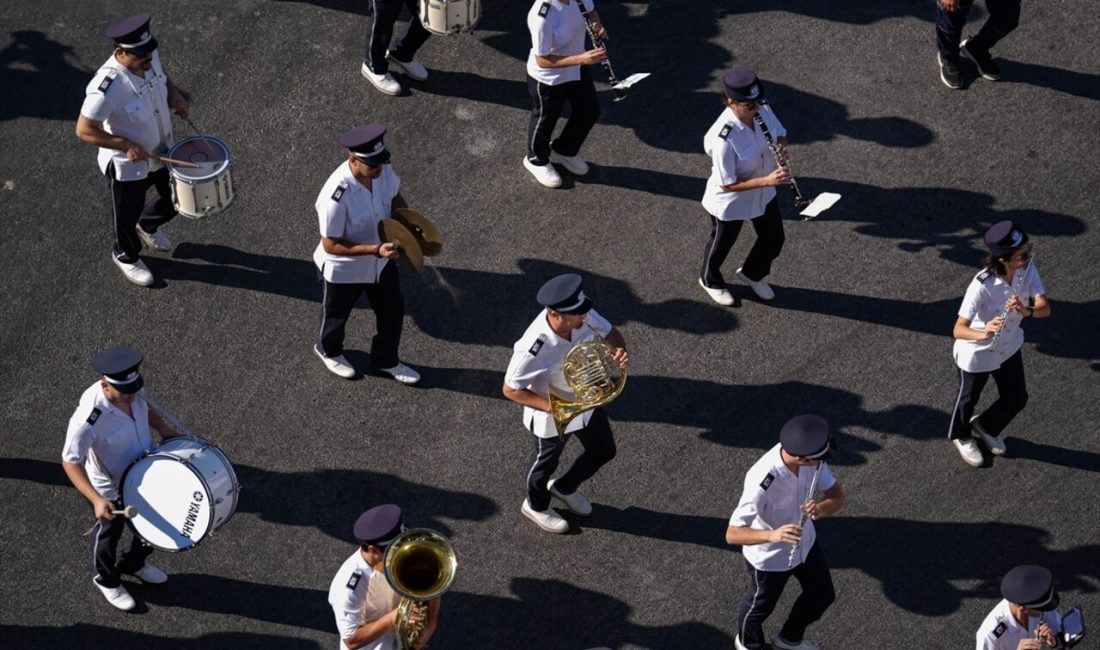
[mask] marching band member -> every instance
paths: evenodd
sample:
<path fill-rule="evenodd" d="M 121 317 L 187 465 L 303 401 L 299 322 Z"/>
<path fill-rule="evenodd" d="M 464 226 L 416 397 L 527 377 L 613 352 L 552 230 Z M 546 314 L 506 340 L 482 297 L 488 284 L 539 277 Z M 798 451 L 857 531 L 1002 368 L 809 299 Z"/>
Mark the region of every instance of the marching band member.
<path fill-rule="evenodd" d="M 550 163 L 558 163 L 577 177 L 588 173 L 588 164 L 578 153 L 600 113 L 596 91 L 588 65 L 605 61 L 607 57 L 604 47 L 585 51 L 586 21 L 577 2 L 583 2 L 597 35 L 606 40 L 607 33 L 591 0 L 536 0 L 526 18 L 533 42 L 527 61 L 527 83 L 533 106 L 527 134 L 527 154 L 523 164 L 541 185 L 552 188 L 561 187 L 561 176 Z M 566 100 L 570 106 L 570 116 L 558 138 L 550 140 Z"/>
<path fill-rule="evenodd" d="M 340 377 L 353 378 L 357 372 L 343 355 L 346 322 L 359 297 L 365 293 L 376 316 L 378 333 L 373 337 L 370 354 L 374 369 L 410 386 L 421 380 L 418 372 L 398 360 L 398 353 L 405 309 L 396 262 L 400 252 L 395 242 L 381 242 L 378 223 L 391 215 L 394 209 L 409 207 L 400 192 L 400 180 L 390 164 L 391 155 L 382 142 L 386 127 L 368 123 L 344 133 L 339 140 L 341 146 L 349 148 L 348 158 L 329 176 L 315 203 L 319 219 L 321 240 L 314 252 L 314 261 L 321 275 L 323 287 L 321 330 L 314 350 L 329 370 Z"/>
<path fill-rule="evenodd" d="M 937 50 L 941 81 L 950 88 L 957 89 L 962 87 L 959 69 L 960 53 L 972 61 L 983 78 L 994 81 L 1000 79 L 1001 71 L 990 55 L 990 49 L 1018 26 L 1021 8 L 1021 0 L 987 0 L 986 5 L 989 15 L 988 19 L 976 35 L 961 41 L 962 32 L 974 0 L 937 0 L 935 21 Z"/>
<path fill-rule="evenodd" d="M 786 131 L 769 106 L 763 103 L 765 94 L 762 84 L 753 71 L 737 67 L 723 77 L 726 107 L 704 136 L 704 149 L 713 162 L 702 203 L 710 217 L 711 231 L 704 253 L 704 259 L 699 284 L 715 303 L 726 306 L 734 303 L 720 270 L 736 240 L 745 221 L 750 221 L 758 237 L 737 274 L 761 300 L 773 300 L 775 291 L 763 280 L 771 271 L 771 265 L 781 252 L 785 239 L 775 186 L 790 182 L 790 173 L 776 164 L 765 136 L 755 121 L 757 114 L 761 117 L 778 144 L 781 156 L 786 157 Z"/>
<path fill-rule="evenodd" d="M 730 519 L 726 534 L 726 543 L 742 546 L 750 581 L 738 618 L 738 632 L 734 643 L 738 650 L 768 648 L 762 626 L 776 606 L 788 580 L 793 576 L 803 588 L 785 623 L 773 641 L 774 647 L 786 650 L 816 650 L 816 646 L 803 639 L 807 627 L 820 618 L 836 597 L 825 555 L 816 541 L 814 521 L 836 513 L 844 503 L 844 493 L 824 460 L 830 449 L 829 424 L 819 415 L 802 415 L 787 421 L 780 433 L 780 442 L 763 455 L 747 472 L 740 500 Z M 817 472 L 817 487 L 825 493 L 822 501 L 814 501 L 809 489 Z M 804 512 L 806 524 L 798 526 Z"/>
<path fill-rule="evenodd" d="M 986 617 L 976 633 L 976 650 L 1039 650 L 1045 647 L 1060 647 L 1056 636 L 1061 630 L 1061 618 L 1055 610 L 1060 602 L 1059 596 L 1053 585 L 1053 578 L 1049 569 L 1034 565 L 1020 565 L 1009 571 L 1001 581 L 1001 593 L 1003 598 Z"/>
<path fill-rule="evenodd" d="M 129 281 L 142 286 L 151 286 L 154 282 L 153 275 L 139 256 L 143 242 L 156 251 L 168 251 L 172 244 L 161 227 L 176 215 L 171 192 L 169 172 L 157 156 L 165 153 L 172 142 L 172 127 L 169 107 L 185 119 L 189 114 L 189 104 L 165 73 L 160 62 L 157 40 L 150 33 L 150 14 L 140 14 L 123 19 L 108 28 L 104 34 L 115 42 L 114 52 L 100 68 L 88 86 L 76 127 L 77 138 L 99 147 L 98 163 L 107 180 L 113 210 L 114 262 Z M 158 199 L 146 203 L 146 193 L 151 186 L 156 188 Z"/>
<path fill-rule="evenodd" d="M 132 534 L 131 544 L 121 557 L 117 557 L 117 548 L 125 527 L 125 518 L 112 513 L 121 508 L 120 493 L 121 479 L 128 467 L 154 446 L 149 428 L 155 429 L 163 439 L 179 435 L 147 403 L 140 392 L 144 382 L 138 370 L 143 358 L 136 349 L 125 347 L 113 347 L 96 354 L 91 365 L 102 378 L 85 390 L 69 423 L 62 455 L 62 466 L 71 483 L 89 501 L 97 521 L 91 547 L 95 572 L 93 582 L 111 605 L 122 610 L 131 610 L 137 605 L 120 580 L 122 574 L 133 575 L 148 584 L 161 584 L 167 581 L 166 573 L 146 560 L 154 549 Z"/>
<path fill-rule="evenodd" d="M 418 0 L 369 0 L 367 13 L 369 26 L 366 35 L 366 57 L 361 67 L 361 74 L 382 93 L 389 95 L 400 95 L 403 88 L 389 72 L 390 63 L 395 65 L 415 81 L 427 81 L 429 71 L 415 58 L 415 54 L 431 35 L 425 28 L 418 17 Z M 396 41 L 392 41 L 393 30 L 403 6 L 409 9 L 410 21 L 403 35 Z"/>
<path fill-rule="evenodd" d="M 966 464 L 977 467 L 983 463 L 983 454 L 971 436 L 976 433 L 994 455 L 1003 455 L 1007 449 L 1001 434 L 1014 417 L 1024 409 L 1028 399 L 1022 356 L 1024 337 L 1021 321 L 1024 317 L 1043 318 L 1051 316 L 1051 306 L 1045 295 L 1045 289 L 1031 258 L 1032 246 L 1026 234 L 1011 221 L 1006 220 L 993 225 L 983 236 L 990 253 L 983 270 L 975 276 L 967 289 L 954 326 L 954 356 L 959 369 L 960 387 L 953 411 L 948 435 Z M 982 391 L 991 376 L 994 380 L 1000 395 L 981 415 L 973 415 Z"/>
<path fill-rule="evenodd" d="M 328 598 L 334 612 L 338 631 L 341 637 L 341 650 L 396 650 L 398 642 L 397 621 L 397 607 L 401 599 L 392 589 L 385 578 L 383 565 L 386 549 L 404 529 L 402 511 L 397 505 L 385 504 L 367 510 L 357 520 L 352 531 L 360 547 L 349 556 L 337 572 L 331 583 Z M 425 646 L 436 631 L 441 599 L 436 598 L 426 603 L 418 603 L 413 606 L 409 619 L 414 623 L 427 620 L 414 646 L 417 650 Z"/>
<path fill-rule="evenodd" d="M 623 335 L 596 311 L 583 290 L 581 277 L 576 274 L 564 274 L 551 279 L 542 286 L 536 298 L 544 308 L 515 344 L 502 389 L 505 397 L 523 406 L 523 425 L 531 433 L 532 451 L 526 476 L 526 496 L 520 512 L 545 531 L 562 534 L 569 530 L 569 523 L 550 508 L 551 497 L 559 499 L 575 514 L 586 517 L 593 511 L 590 502 L 578 489 L 579 485 L 593 475 L 616 455 L 615 441 L 607 416 L 601 408 L 586 411 L 570 422 L 560 438 L 551 414 L 548 396 L 551 390 L 571 399 L 575 398 L 565 380 L 562 367 L 565 357 L 574 346 L 601 336 L 614 348 L 614 358 L 624 370 L 630 361 Z M 567 472 L 556 480 L 550 480 L 558 465 L 560 457 L 571 434 L 576 434 L 584 449 Z"/>

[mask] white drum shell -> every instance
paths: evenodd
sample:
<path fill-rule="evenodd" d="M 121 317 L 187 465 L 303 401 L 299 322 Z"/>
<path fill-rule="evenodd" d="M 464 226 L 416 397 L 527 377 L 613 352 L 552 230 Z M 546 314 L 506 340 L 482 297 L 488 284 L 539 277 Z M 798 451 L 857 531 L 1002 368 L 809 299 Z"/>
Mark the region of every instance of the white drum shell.
<path fill-rule="evenodd" d="M 419 0 L 419 14 L 421 22 L 427 31 L 439 35 L 447 35 L 464 31 L 471 31 L 479 21 L 481 12 L 481 0 Z"/>
<path fill-rule="evenodd" d="M 202 142 L 202 147 L 211 146 L 222 152 L 225 156 L 224 165 L 214 173 L 204 177 L 196 177 L 189 174 L 189 170 L 169 162 L 165 163 L 169 170 L 174 204 L 179 213 L 190 218 L 203 218 L 221 213 L 228 209 L 235 198 L 235 185 L 233 179 L 233 161 L 227 145 L 218 138 L 211 136 L 192 136 L 176 142 L 166 155 L 170 158 L 176 158 L 183 147 L 191 143 Z"/>
<path fill-rule="evenodd" d="M 122 480 L 122 501 L 124 506 L 134 506 L 138 514 L 128 521 L 132 529 L 141 539 L 158 550 L 176 552 L 190 549 L 210 533 L 226 523 L 236 511 L 239 485 L 231 464 L 219 449 L 203 439 L 180 436 L 169 439 L 133 464 Z"/>

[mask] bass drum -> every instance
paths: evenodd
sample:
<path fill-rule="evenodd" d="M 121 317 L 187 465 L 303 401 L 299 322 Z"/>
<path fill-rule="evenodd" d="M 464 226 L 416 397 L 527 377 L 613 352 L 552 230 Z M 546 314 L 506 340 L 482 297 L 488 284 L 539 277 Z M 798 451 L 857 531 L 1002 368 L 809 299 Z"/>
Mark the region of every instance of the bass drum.
<path fill-rule="evenodd" d="M 124 507 L 133 506 L 137 514 L 128 521 L 134 533 L 149 545 L 161 551 L 176 552 L 190 549 L 231 518 L 237 507 L 239 484 L 232 466 L 224 454 L 210 442 L 198 437 L 177 436 L 169 439 L 134 463 L 127 471 L 122 480 L 122 500 Z"/>
<path fill-rule="evenodd" d="M 472 31 L 480 19 L 481 13 L 481 0 L 419 0 L 419 18 L 426 30 L 436 35 L 447 35 L 464 31 Z"/>

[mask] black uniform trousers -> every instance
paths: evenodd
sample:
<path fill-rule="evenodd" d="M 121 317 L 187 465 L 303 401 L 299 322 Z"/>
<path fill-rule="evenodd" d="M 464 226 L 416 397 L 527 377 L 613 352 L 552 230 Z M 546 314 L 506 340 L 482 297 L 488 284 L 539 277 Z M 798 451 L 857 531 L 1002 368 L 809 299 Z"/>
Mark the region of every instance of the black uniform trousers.
<path fill-rule="evenodd" d="M 600 109 L 593 80 L 587 66 L 580 66 L 580 80 L 554 85 L 542 83 L 528 75 L 528 89 L 533 101 L 533 106 L 527 133 L 528 145 L 528 159 L 538 167 L 549 163 L 551 149 L 564 156 L 576 156 L 590 131 L 600 116 Z M 570 115 L 559 136 L 551 142 L 552 135 L 567 100 L 570 106 Z"/>
<path fill-rule="evenodd" d="M 543 511 L 550 507 L 551 496 L 546 485 L 557 468 L 562 453 L 570 437 L 575 435 L 581 443 L 584 449 L 567 472 L 555 481 L 555 489 L 564 494 L 571 494 L 576 491 L 580 484 L 592 476 L 604 465 L 616 456 L 616 446 L 607 416 L 601 408 L 596 408 L 586 427 L 560 438 L 556 436 L 549 438 L 541 438 L 532 434 L 532 450 L 527 473 L 527 497 L 530 507 L 536 511 Z"/>
<path fill-rule="evenodd" d="M 979 52 L 987 52 L 1000 40 L 1010 33 L 1018 26 L 1021 6 L 1020 0 L 985 0 L 989 17 L 977 34 L 968 40 L 968 46 Z M 959 48 L 967 16 L 973 4 L 973 0 L 960 0 L 958 10 L 953 12 L 946 11 L 938 0 L 934 0 L 936 4 L 936 40 L 938 51 L 944 60 L 957 64 L 959 60 Z"/>
<path fill-rule="evenodd" d="M 166 167 L 150 173 L 143 179 L 132 181 L 119 181 L 115 179 L 114 164 L 110 163 L 106 171 L 106 177 L 111 197 L 113 213 L 114 256 L 122 262 L 133 263 L 139 260 L 142 243 L 135 229 L 139 225 L 148 233 L 155 233 L 157 228 L 175 217 L 177 213 L 173 203 L 169 172 Z M 146 200 L 147 189 L 156 187 L 157 197 Z"/>
<path fill-rule="evenodd" d="M 742 266 L 742 271 L 745 276 L 754 281 L 760 281 L 770 274 L 772 262 L 779 256 L 785 241 L 785 237 L 781 215 L 779 211 L 777 199 L 773 198 L 766 206 L 763 214 L 751 220 L 757 238 Z M 706 286 L 712 288 L 724 288 L 725 282 L 720 270 L 741 231 L 744 221 L 722 221 L 710 214 L 711 230 L 705 251 L 701 277 Z"/>
<path fill-rule="evenodd" d="M 126 518 L 116 515 L 111 521 L 98 520 L 91 542 L 91 547 L 97 582 L 105 587 L 111 588 L 118 587 L 121 583 L 121 574 L 131 574 L 141 569 L 146 559 L 155 550 L 143 542 L 134 533 L 127 549 L 119 558 L 117 554 L 117 548 L 126 527 Z M 122 509 L 122 503 L 115 500 L 114 509 Z"/>
<path fill-rule="evenodd" d="M 779 633 L 787 641 L 796 644 L 802 641 L 807 627 L 819 619 L 835 599 L 835 593 L 828 566 L 819 543 L 815 542 L 804 562 L 788 571 L 771 572 L 759 570 L 746 562 L 750 578 L 749 587 L 738 616 L 738 633 L 741 643 L 750 650 L 768 648 L 763 630 L 763 623 L 774 610 L 790 577 L 795 577 L 802 590 Z"/>
<path fill-rule="evenodd" d="M 342 355 L 347 320 L 358 299 L 365 293 L 375 314 L 377 325 L 377 332 L 372 340 L 370 355 L 373 366 L 379 369 L 392 368 L 399 363 L 398 351 L 405 312 L 405 306 L 396 263 L 390 262 L 384 266 L 377 283 L 331 283 L 323 278 L 322 322 L 317 346 L 327 358 Z"/>
<path fill-rule="evenodd" d="M 1007 426 L 1026 406 L 1028 399 L 1021 349 L 1007 359 L 1000 367 L 993 371 L 973 373 L 959 369 L 960 377 L 960 388 L 953 412 L 948 436 L 950 440 L 963 439 L 971 437 L 971 420 L 983 390 L 991 375 L 998 389 L 998 398 L 976 419 L 987 434 L 994 436 L 1000 435 Z"/>
<path fill-rule="evenodd" d="M 368 27 L 366 34 L 366 64 L 373 73 L 381 75 L 389 72 L 387 52 L 391 52 L 397 60 L 405 62 L 411 61 L 420 47 L 424 44 L 431 34 L 423 26 L 418 16 L 418 0 L 369 0 Z M 409 23 L 403 35 L 395 41 L 392 40 L 393 31 L 403 6 L 408 8 L 411 14 Z"/>

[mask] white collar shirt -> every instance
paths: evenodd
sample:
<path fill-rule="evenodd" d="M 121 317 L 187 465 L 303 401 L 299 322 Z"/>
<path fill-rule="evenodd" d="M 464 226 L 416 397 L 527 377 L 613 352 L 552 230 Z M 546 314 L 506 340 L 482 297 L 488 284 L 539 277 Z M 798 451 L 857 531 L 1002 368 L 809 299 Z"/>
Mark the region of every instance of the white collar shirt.
<path fill-rule="evenodd" d="M 584 317 L 585 326 L 573 331 L 569 340 L 561 337 L 551 328 L 547 318 L 548 312 L 545 308 L 529 326 L 523 335 L 513 346 L 513 353 L 506 373 L 505 384 L 516 390 L 529 390 L 544 397 L 552 391 L 567 399 L 576 399 L 565 380 L 562 366 L 567 353 L 577 344 L 595 339 L 597 334 L 602 337 L 609 335 L 612 329 L 612 325 L 593 308 Z M 550 413 L 524 406 L 523 413 L 524 426 L 539 438 L 549 438 L 557 436 L 557 428 Z M 574 432 L 586 426 L 593 412 L 588 411 L 573 419 L 566 428 L 566 433 Z"/>
<path fill-rule="evenodd" d="M 172 124 L 167 99 L 167 77 L 162 69 L 158 51 L 153 51 L 151 69 L 140 77 L 132 73 L 112 55 L 101 67 L 86 88 L 86 95 L 80 115 L 97 122 L 101 122 L 106 132 L 133 141 L 152 153 L 166 153 L 172 142 Z M 115 179 L 122 181 L 141 180 L 150 172 L 158 170 L 164 165 L 155 159 L 133 162 L 128 161 L 125 152 L 101 147 L 97 156 L 101 171 L 106 173 L 108 164 L 114 163 Z"/>
<path fill-rule="evenodd" d="M 131 464 L 152 448 L 153 442 L 148 423 L 148 406 L 141 394 L 131 405 L 132 418 L 107 400 L 98 381 L 82 393 L 79 404 L 70 419 L 62 455 L 62 461 L 77 464 L 83 464 L 93 487 L 102 497 L 113 501 L 119 498 L 119 486 L 124 474 Z"/>
<path fill-rule="evenodd" d="M 348 650 L 343 640 L 353 635 L 359 627 L 370 620 L 364 617 L 371 579 L 375 572 L 362 556 L 360 550 L 356 549 L 344 562 L 335 575 L 330 585 L 328 600 L 334 612 L 337 630 L 340 637 L 340 650 Z M 367 646 L 373 650 L 380 646 L 371 645 Z"/>
<path fill-rule="evenodd" d="M 778 168 L 765 137 L 755 121 L 751 127 L 746 125 L 727 107 L 704 135 L 704 150 L 711 159 L 712 169 L 708 178 L 702 204 L 709 214 L 723 221 L 750 220 L 763 215 L 766 206 L 776 195 L 776 188 L 771 186 L 735 192 L 724 191 L 722 187 L 736 182 L 766 176 Z M 774 139 L 786 136 L 786 130 L 768 105 L 762 105 L 759 112 Z"/>
<path fill-rule="evenodd" d="M 1046 622 L 1057 635 L 1061 629 L 1061 618 L 1057 612 L 1045 612 L 1042 617 L 1029 617 L 1026 627 L 1020 625 L 1012 614 L 1008 601 L 1002 599 L 994 609 L 989 612 L 976 633 L 976 650 L 1016 650 L 1020 642 L 1027 639 L 1034 639 L 1040 622 Z"/>
<path fill-rule="evenodd" d="M 586 25 L 577 1 L 583 1 L 587 11 L 591 12 L 594 8 L 593 0 L 571 0 L 567 3 L 556 0 L 536 0 L 528 14 L 527 21 L 531 36 L 532 45 L 527 62 L 527 74 L 543 84 L 556 85 L 580 80 L 580 65 L 557 68 L 544 68 L 538 65 L 535 55 L 573 56 L 585 52 Z"/>
<path fill-rule="evenodd" d="M 1011 311 L 1006 318 L 1003 330 L 994 348 L 991 338 L 978 341 L 954 339 L 953 354 L 959 368 L 968 372 L 990 372 L 998 368 L 1022 347 L 1024 340 L 1022 324 L 1023 316 Z M 972 329 L 983 330 L 986 323 L 1001 315 L 1014 290 L 1012 286 L 991 271 L 982 271 L 975 276 L 968 287 L 957 315 L 970 320 Z M 1014 278 L 1020 285 L 1018 299 L 1022 305 L 1030 305 L 1036 296 L 1045 295 L 1045 288 L 1033 263 L 1022 278 Z"/>
<path fill-rule="evenodd" d="M 391 216 L 393 200 L 400 191 L 400 180 L 389 163 L 384 166 L 380 176 L 372 180 L 372 188 L 368 189 L 356 179 L 346 160 L 329 177 L 319 193 L 315 205 L 318 217 L 321 237 L 340 238 L 352 243 L 381 244 L 378 228 L 380 221 Z M 323 243 L 319 242 L 312 259 L 327 281 L 338 284 L 357 283 L 376 283 L 381 272 L 389 260 L 373 255 L 348 256 L 332 255 L 324 250 Z"/>
<path fill-rule="evenodd" d="M 774 530 L 788 524 L 797 524 L 801 516 L 801 506 L 807 499 L 809 488 L 813 479 L 814 467 L 802 466 L 796 476 L 789 470 L 782 459 L 780 445 L 776 444 L 755 463 L 746 474 L 741 498 L 729 521 L 730 526 L 751 528 L 759 530 Z M 758 570 L 774 572 L 787 571 L 791 543 L 766 542 L 742 547 L 745 559 Z M 812 519 L 807 519 L 804 525 L 799 554 L 795 558 L 794 567 L 804 562 L 817 537 Z M 827 491 L 837 483 L 827 464 L 822 462 L 816 490 Z"/>

